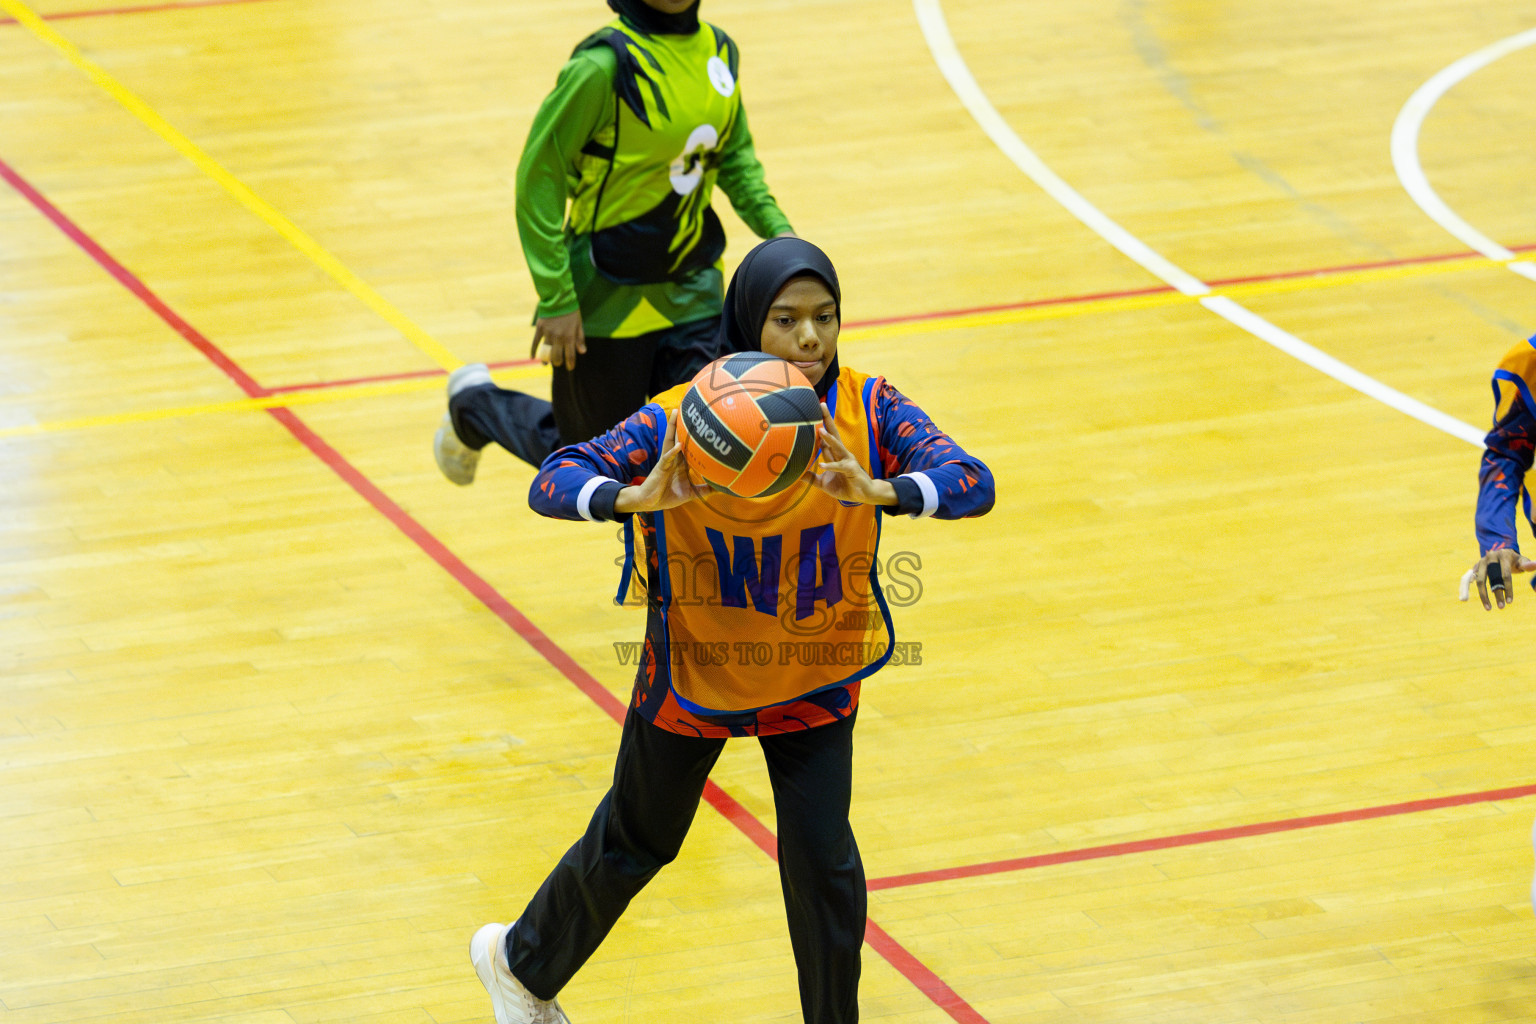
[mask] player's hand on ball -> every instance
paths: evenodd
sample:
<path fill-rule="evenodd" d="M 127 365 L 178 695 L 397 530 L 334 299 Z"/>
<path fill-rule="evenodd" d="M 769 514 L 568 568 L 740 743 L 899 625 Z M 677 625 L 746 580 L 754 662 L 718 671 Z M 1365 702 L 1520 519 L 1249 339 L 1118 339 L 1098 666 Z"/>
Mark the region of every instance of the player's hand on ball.
<path fill-rule="evenodd" d="M 678 412 L 674 410 L 668 416 L 660 457 L 642 484 L 624 487 L 616 497 L 614 509 L 617 513 L 665 511 L 709 492 L 708 484 L 694 482 L 690 477 L 688 467 L 677 439 Z"/>
<path fill-rule="evenodd" d="M 1485 610 L 1492 610 L 1495 602 L 1500 610 L 1514 601 L 1514 575 L 1518 573 L 1536 571 L 1536 562 L 1525 558 L 1513 549 L 1503 548 L 1489 551 L 1462 577 L 1460 589 L 1460 600 L 1465 601 L 1469 599 L 1471 586 L 1475 584 Z"/>
<path fill-rule="evenodd" d="M 829 410 L 823 402 L 822 407 L 823 422 L 818 431 L 820 446 L 818 457 L 807 470 L 807 474 L 813 484 L 831 496 L 840 500 L 865 504 L 892 505 L 897 503 L 894 486 L 884 480 L 873 480 L 846 446 L 842 443 Z"/>

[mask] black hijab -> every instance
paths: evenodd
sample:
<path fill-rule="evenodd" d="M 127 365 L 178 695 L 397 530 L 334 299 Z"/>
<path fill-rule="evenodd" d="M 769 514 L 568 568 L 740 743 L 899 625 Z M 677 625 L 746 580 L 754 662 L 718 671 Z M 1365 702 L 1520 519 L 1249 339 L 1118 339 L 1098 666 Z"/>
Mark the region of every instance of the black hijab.
<path fill-rule="evenodd" d="M 607 0 L 608 6 L 633 28 L 647 35 L 691 35 L 699 30 L 698 9 L 700 5 L 697 1 L 684 11 L 676 14 L 669 14 L 654 9 L 641 0 Z"/>
<path fill-rule="evenodd" d="M 811 243 L 795 236 L 780 236 L 761 242 L 748 253 L 736 270 L 725 294 L 724 309 L 717 338 L 717 350 L 723 352 L 757 351 L 761 350 L 761 333 L 773 300 L 791 279 L 805 275 L 817 277 L 826 285 L 837 305 L 837 317 L 841 320 L 840 289 L 835 269 L 823 251 Z M 836 355 L 814 389 L 823 399 L 839 374 L 838 362 Z"/>

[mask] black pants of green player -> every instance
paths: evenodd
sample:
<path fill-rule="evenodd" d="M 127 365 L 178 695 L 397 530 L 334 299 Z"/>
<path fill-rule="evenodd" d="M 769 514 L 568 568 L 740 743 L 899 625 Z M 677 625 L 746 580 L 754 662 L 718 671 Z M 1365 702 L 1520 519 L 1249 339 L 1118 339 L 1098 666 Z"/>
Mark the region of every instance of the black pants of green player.
<path fill-rule="evenodd" d="M 600 435 L 642 407 L 652 396 L 687 381 L 716 356 L 718 318 L 709 318 L 632 338 L 586 338 L 587 353 L 578 356 L 575 368 L 552 367 L 551 401 L 489 385 L 465 389 L 450 400 L 449 408 L 455 431 L 464 444 L 477 450 L 494 441 L 536 468 L 555 449 Z"/>
<path fill-rule="evenodd" d="M 624 724 L 612 787 L 595 811 L 586 832 L 561 859 L 507 935 L 507 958 L 512 972 L 536 997 L 553 999 L 592 954 L 632 900 L 657 872 L 677 855 L 694 816 L 708 775 L 727 740 L 680 735 L 658 728 L 631 709 Z M 851 1024 L 859 1019 L 857 993 L 867 909 L 864 871 L 849 821 L 854 717 L 812 729 L 759 737 L 774 795 L 778 827 L 778 862 L 804 1017 L 807 1024 Z"/>

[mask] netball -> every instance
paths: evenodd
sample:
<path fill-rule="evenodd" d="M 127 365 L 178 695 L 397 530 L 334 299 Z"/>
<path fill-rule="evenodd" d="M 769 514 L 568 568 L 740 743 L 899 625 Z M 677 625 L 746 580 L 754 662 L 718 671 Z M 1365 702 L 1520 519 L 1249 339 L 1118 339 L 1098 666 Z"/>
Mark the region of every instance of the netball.
<path fill-rule="evenodd" d="M 792 363 L 757 351 L 724 356 L 705 366 L 694 378 L 681 403 L 679 441 L 689 467 L 715 488 L 746 498 L 768 497 L 785 489 L 803 475 L 816 450 L 816 426 L 821 423 L 821 404 L 810 382 Z"/>

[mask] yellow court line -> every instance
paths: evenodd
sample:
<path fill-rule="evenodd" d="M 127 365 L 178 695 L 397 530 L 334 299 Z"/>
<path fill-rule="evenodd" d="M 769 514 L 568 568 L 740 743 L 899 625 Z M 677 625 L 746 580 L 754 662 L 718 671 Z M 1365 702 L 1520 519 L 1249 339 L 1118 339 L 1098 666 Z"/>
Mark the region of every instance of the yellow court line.
<path fill-rule="evenodd" d="M 1343 271 L 1332 271 L 1219 286 L 1202 295 L 1187 295 L 1171 289 L 1140 295 L 1085 297 L 1075 300 L 990 311 L 939 316 L 892 323 L 845 328 L 844 339 L 858 341 L 908 336 L 932 331 L 1010 325 L 1086 315 L 1194 305 L 1202 299 L 1221 297 L 1237 298 L 1294 293 L 1353 285 L 1360 285 L 1535 262 L 1529 256 L 1497 261 L 1473 253 L 1463 257 Z"/>
<path fill-rule="evenodd" d="M 0 428 L 0 439 L 146 422 L 219 413 L 242 413 L 282 407 L 293 407 L 382 395 L 397 394 L 443 387 L 440 377 L 431 379 L 337 388 L 324 391 L 301 392 L 204 404 L 141 410 Z"/>
<path fill-rule="evenodd" d="M 1470 255 L 1453 259 L 1335 272 L 1321 271 L 1316 274 L 1237 284 L 1215 289 L 1207 296 L 1189 296 L 1171 290 L 1139 295 L 1086 297 L 1070 301 L 983 312 L 948 314 L 864 327 L 850 326 L 842 332 L 843 341 L 856 342 L 972 328 L 1009 325 L 1098 314 L 1192 305 L 1206 297 L 1224 296 L 1233 297 L 1289 293 L 1488 268 L 1519 262 L 1533 262 L 1528 258 L 1501 261 Z M 440 389 L 444 386 L 441 376 L 400 381 L 324 387 L 308 391 L 190 406 L 164 408 L 0 428 L 0 439 L 215 413 L 241 413 L 279 407 L 311 405 Z M 495 371 L 494 376 L 501 380 L 523 380 L 546 375 L 549 369 L 541 364 L 529 364 Z"/>
<path fill-rule="evenodd" d="M 1079 316 L 1191 305 L 1206 297 L 1271 295 L 1532 262 L 1527 255 L 1501 261 L 1471 254 L 1459 258 L 1263 280 L 1219 287 L 1197 297 L 1170 290 L 1138 295 L 1087 297 L 1077 300 L 982 312 L 952 314 L 846 329 L 843 337 L 850 342 L 980 327 L 1009 325 Z M 233 196 L 392 325 L 446 371 L 457 367 L 461 361 L 348 269 L 340 261 L 211 158 L 59 34 L 18 0 L 0 0 L 0 8 L 88 75 L 126 109 L 195 164 Z M 0 428 L 0 439 L 208 414 L 258 411 L 271 408 L 312 405 L 441 388 L 439 377 L 416 380 L 336 387 L 217 403 L 146 410 Z M 525 378 L 542 375 L 543 366 L 527 366 L 497 373 L 504 378 Z"/>
<path fill-rule="evenodd" d="M 1171 290 L 1139 295 L 1086 297 L 1069 301 L 974 313 L 945 314 L 895 323 L 845 328 L 842 339 L 855 342 L 981 327 L 1009 325 L 1098 314 L 1193 305 L 1201 298 L 1221 296 L 1234 297 L 1289 293 L 1488 268 L 1531 261 L 1528 257 L 1498 261 L 1474 255 L 1452 259 L 1337 272 L 1321 271 L 1316 274 L 1236 284 L 1215 289 L 1206 296 L 1189 296 Z M 307 391 L 190 406 L 164 408 L 0 428 L 0 439 L 215 413 L 241 413 L 280 407 L 310 405 L 432 390 L 444 387 L 441 376 L 401 381 L 325 387 Z M 502 380 L 520 380 L 543 376 L 549 371 L 543 364 L 530 364 L 496 371 L 494 376 Z M 12 0 L 0 0 L 1 7 Z"/>
<path fill-rule="evenodd" d="M 1092 314 L 1159 308 L 1192 303 L 1193 298 L 1171 291 L 1141 295 L 1093 298 L 1009 309 L 938 316 L 894 323 L 846 327 L 841 335 L 842 340 L 859 341 L 908 336 L 935 331 L 1006 325 L 1067 318 Z"/>
<path fill-rule="evenodd" d="M 276 231 L 348 291 L 395 328 L 440 367 L 449 371 L 463 362 L 388 301 L 315 240 L 217 163 L 213 158 L 169 124 L 156 111 L 84 55 L 20 0 L 0 0 L 0 8 L 83 72 L 129 112 L 221 186 L 226 192 Z"/>
<path fill-rule="evenodd" d="M 444 389 L 444 377 L 432 377 L 367 384 L 345 385 L 259 397 L 193 405 L 140 410 L 0 428 L 0 440 L 14 437 L 38 435 L 221 413 L 246 413 L 275 408 L 307 406 Z M 548 369 L 542 366 L 524 366 L 496 372 L 494 376 L 502 380 L 521 380 L 543 375 Z"/>
<path fill-rule="evenodd" d="M 1304 291 L 1319 288 L 1373 283 L 1499 267 L 1506 268 L 1514 264 L 1533 262 L 1528 256 L 1497 261 L 1474 253 L 1449 259 L 1399 264 L 1354 270 L 1324 271 L 1310 275 L 1249 282 L 1215 288 L 1213 294 L 1232 297 Z"/>
<path fill-rule="evenodd" d="M 0 0 L 0 8 L 79 68 L 126 109 L 184 156 L 396 329 L 446 371 L 463 362 L 368 285 L 306 233 L 252 191 L 70 43 L 19 0 Z M 1476 255 L 1463 259 L 1391 266 L 1215 287 L 1207 295 L 1191 296 L 1174 292 L 1103 298 L 917 320 L 849 329 L 845 335 L 850 341 L 914 335 L 929 331 L 1024 323 L 1101 312 L 1115 312 L 1192 304 L 1204 297 L 1270 295 L 1494 266 L 1536 262 L 1524 256 L 1499 261 Z M 265 408 L 277 404 L 305 404 L 326 399 L 275 402 L 258 398 L 229 404 L 228 408 Z M 44 428 L 0 429 L 0 437 Z M 335 393 L 334 401 L 357 394 L 356 388 Z M 190 407 L 192 412 L 167 411 L 167 415 L 193 414 L 203 407 Z M 141 418 L 159 418 L 157 413 L 144 413 Z"/>

